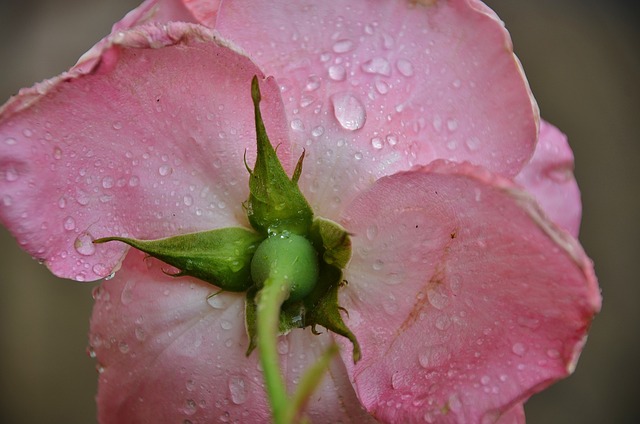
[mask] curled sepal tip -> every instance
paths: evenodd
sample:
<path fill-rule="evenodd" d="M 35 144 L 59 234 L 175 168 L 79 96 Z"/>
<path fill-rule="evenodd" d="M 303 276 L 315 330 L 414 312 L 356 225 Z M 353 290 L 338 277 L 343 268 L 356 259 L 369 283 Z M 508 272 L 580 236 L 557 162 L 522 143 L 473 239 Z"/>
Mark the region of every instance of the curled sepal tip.
<path fill-rule="evenodd" d="M 299 160 L 292 178 L 288 177 L 267 135 L 259 105 L 261 98 L 258 80 L 255 76 L 252 81 L 251 91 L 255 113 L 255 121 L 257 140 L 257 158 L 249 180 L 250 195 L 246 205 L 248 218 L 253 228 L 264 234 L 281 232 L 285 231 L 297 234 L 307 234 L 314 213 L 297 185 L 297 181 L 301 173 L 303 156 Z"/>
<path fill-rule="evenodd" d="M 239 292 L 247 290 L 252 284 L 250 272 L 251 259 L 255 251 L 264 237 L 252 231 L 237 227 L 225 228 L 176 236 L 155 240 L 140 240 L 122 237 L 108 237 L 96 239 L 93 243 L 103 243 L 111 241 L 119 241 L 127 244 L 181 270 L 176 276 L 191 276 L 215 285 L 225 291 Z"/>

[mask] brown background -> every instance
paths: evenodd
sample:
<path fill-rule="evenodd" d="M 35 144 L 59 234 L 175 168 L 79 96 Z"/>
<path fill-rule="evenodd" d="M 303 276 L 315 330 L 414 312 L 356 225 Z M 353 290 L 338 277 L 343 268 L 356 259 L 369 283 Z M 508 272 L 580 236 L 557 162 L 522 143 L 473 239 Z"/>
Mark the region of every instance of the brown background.
<path fill-rule="evenodd" d="M 516 51 L 522 61 L 545 118 L 561 127 L 569 136 L 577 161 L 576 175 L 583 191 L 584 215 L 581 239 L 588 253 L 593 257 L 604 295 L 604 310 L 594 323 L 588 343 L 575 375 L 532 399 L 527 406 L 529 423 L 640 423 L 639 390 L 640 362 L 640 289 L 638 274 L 640 259 L 640 162 L 640 58 L 638 6 L 623 1 L 567 0 L 493 0 L 488 3 L 502 16 L 513 36 Z M 18 248 L 5 229 L 0 228 L 0 423 L 95 423 L 94 393 L 97 385 L 93 362 L 85 354 L 92 285 L 57 280 Z M 135 0 L 1 0 L 0 11 L 0 103 L 21 88 L 66 70 L 85 51 L 109 31 L 111 24 L 139 3 Z"/>

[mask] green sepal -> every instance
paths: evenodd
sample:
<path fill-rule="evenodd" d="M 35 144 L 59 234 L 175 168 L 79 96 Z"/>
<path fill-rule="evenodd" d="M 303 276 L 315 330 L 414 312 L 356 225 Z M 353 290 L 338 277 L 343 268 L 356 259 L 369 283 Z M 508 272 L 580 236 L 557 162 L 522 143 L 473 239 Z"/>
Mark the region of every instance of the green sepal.
<path fill-rule="evenodd" d="M 314 219 L 311 228 L 310 237 L 318 246 L 323 252 L 322 257 L 326 264 L 334 266 L 339 269 L 344 269 L 351 257 L 351 242 L 348 232 L 338 224 L 332 221 L 318 217 Z"/>
<path fill-rule="evenodd" d="M 287 175 L 267 135 L 260 111 L 259 104 L 261 97 L 257 77 L 253 77 L 251 91 L 255 112 L 255 122 L 257 137 L 257 158 L 249 179 L 250 196 L 245 205 L 247 210 L 247 216 L 252 227 L 262 234 L 279 233 L 286 231 L 296 234 L 303 235 L 307 233 L 313 217 L 313 212 L 307 201 L 299 189 L 297 182 L 302 170 L 302 162 L 304 155 L 299 160 L 291 180 Z"/>
<path fill-rule="evenodd" d="M 176 236 L 155 240 L 139 240 L 122 237 L 107 237 L 94 240 L 94 243 L 103 243 L 111 241 L 119 241 L 127 244 L 179 269 L 179 273 L 173 276 L 191 276 L 212 284 L 226 291 L 239 292 L 247 290 L 252 284 L 250 269 L 251 260 L 254 253 L 264 236 L 244 228 L 234 227 L 225 228 Z"/>
<path fill-rule="evenodd" d="M 340 313 L 343 309 L 338 304 L 338 291 L 341 286 L 346 283 L 342 278 L 342 271 L 330 265 L 326 265 L 321 271 L 320 280 L 317 287 L 323 287 L 325 290 L 317 290 L 305 299 L 305 307 L 306 311 L 305 320 L 306 325 L 311 325 L 315 334 L 315 326 L 320 325 L 332 332 L 343 336 L 350 340 L 353 346 L 353 360 L 355 364 L 361 358 L 361 350 L 355 335 L 349 329 L 344 322 Z"/>
<path fill-rule="evenodd" d="M 255 286 L 250 288 L 249 288 L 246 294 L 245 305 L 245 327 L 249 341 L 249 345 L 245 354 L 248 357 L 257 346 L 257 327 L 256 323 L 257 319 L 257 309 L 256 298 L 258 290 Z"/>

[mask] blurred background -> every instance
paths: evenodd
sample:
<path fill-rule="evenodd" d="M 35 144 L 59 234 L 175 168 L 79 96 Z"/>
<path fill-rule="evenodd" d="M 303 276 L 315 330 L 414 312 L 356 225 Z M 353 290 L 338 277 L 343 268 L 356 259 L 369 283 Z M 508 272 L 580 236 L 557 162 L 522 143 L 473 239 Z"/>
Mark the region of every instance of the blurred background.
<path fill-rule="evenodd" d="M 584 210 L 581 242 L 594 261 L 604 296 L 603 312 L 595 320 L 583 355 L 574 375 L 533 398 L 527 405 L 528 423 L 640 423 L 640 283 L 639 271 L 640 255 L 640 103 L 640 18 L 638 3 L 622 1 L 570 0 L 493 0 L 487 2 L 506 23 L 545 119 L 560 127 L 568 136 L 576 157 L 576 175 L 583 193 Z M 21 251 L 6 230 L 0 227 L 0 423 L 96 423 L 94 399 L 97 381 L 94 362 L 85 354 L 93 285 L 58 280 Z M 110 31 L 111 24 L 140 3 L 136 0 L 1 0 L 0 11 L 0 104 L 21 88 L 69 69 L 79 56 Z"/>

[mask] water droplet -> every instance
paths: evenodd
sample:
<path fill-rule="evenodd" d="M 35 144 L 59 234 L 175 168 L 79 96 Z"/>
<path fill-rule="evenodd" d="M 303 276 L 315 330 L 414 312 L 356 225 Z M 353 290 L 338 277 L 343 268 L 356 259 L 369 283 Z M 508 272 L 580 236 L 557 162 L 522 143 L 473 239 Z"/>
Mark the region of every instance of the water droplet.
<path fill-rule="evenodd" d="M 382 260 L 378 259 L 376 260 L 375 260 L 372 266 L 373 269 L 377 271 L 381 270 L 383 268 L 384 264 L 384 263 Z"/>
<path fill-rule="evenodd" d="M 65 230 L 70 231 L 74 230 L 76 228 L 76 224 L 74 218 L 69 216 L 64 221 L 63 226 Z"/>
<path fill-rule="evenodd" d="M 158 171 L 161 176 L 165 176 L 169 175 L 173 172 L 173 168 L 171 166 L 164 164 L 159 167 Z"/>
<path fill-rule="evenodd" d="M 195 414 L 197 410 L 197 406 L 196 402 L 192 399 L 187 399 L 185 403 L 184 411 L 186 415 L 191 415 Z"/>
<path fill-rule="evenodd" d="M 478 150 L 480 146 L 480 140 L 476 137 L 471 137 L 465 140 L 465 146 L 466 146 L 468 150 L 473 152 Z"/>
<path fill-rule="evenodd" d="M 426 352 L 421 352 L 418 357 L 419 364 L 424 368 L 427 369 L 430 367 L 430 355 L 428 351 L 424 351 Z"/>
<path fill-rule="evenodd" d="M 103 188 L 108 189 L 113 187 L 114 185 L 114 179 L 111 177 L 106 177 L 102 180 L 102 184 Z"/>
<path fill-rule="evenodd" d="M 298 131 L 303 131 L 304 129 L 304 125 L 301 119 L 295 119 L 291 121 L 290 125 L 293 130 Z"/>
<path fill-rule="evenodd" d="M 378 233 L 378 227 L 374 224 L 372 225 L 370 225 L 366 230 L 366 236 L 368 240 L 372 241 L 377 237 Z"/>
<path fill-rule="evenodd" d="M 435 115 L 433 119 L 432 124 L 434 128 L 437 132 L 440 132 L 442 128 L 442 119 L 439 115 Z"/>
<path fill-rule="evenodd" d="M 363 157 L 363 156 L 362 152 L 359 151 L 354 154 L 354 158 L 357 160 L 361 160 Z"/>
<path fill-rule="evenodd" d="M 121 122 L 120 121 L 116 121 L 112 123 L 113 129 L 118 130 L 122 129 L 123 126 Z"/>
<path fill-rule="evenodd" d="M 187 390 L 187 391 L 191 392 L 195 390 L 196 384 L 194 380 L 190 379 L 186 381 L 185 386 Z"/>
<path fill-rule="evenodd" d="M 11 196 L 7 195 L 4 195 L 2 199 L 2 204 L 7 207 L 11 206 L 13 204 L 13 200 Z"/>
<path fill-rule="evenodd" d="M 318 76 L 314 75 L 312 75 L 308 77 L 305 87 L 304 91 L 313 91 L 317 90 L 320 86 L 321 82 L 321 80 Z"/>
<path fill-rule="evenodd" d="M 395 43 L 395 41 L 393 37 L 387 33 L 384 33 L 382 34 L 383 38 L 383 45 L 385 49 L 392 49 Z"/>
<path fill-rule="evenodd" d="M 377 150 L 382 149 L 383 145 L 382 139 L 378 137 L 375 137 L 371 139 L 371 141 L 372 147 Z"/>
<path fill-rule="evenodd" d="M 439 315 L 436 319 L 435 324 L 436 328 L 442 331 L 446 330 L 449 327 L 451 323 L 450 318 L 446 315 Z"/>
<path fill-rule="evenodd" d="M 321 136 L 324 132 L 324 128 L 321 126 L 315 126 L 317 127 L 313 128 L 311 132 L 312 136 L 317 137 Z"/>
<path fill-rule="evenodd" d="M 386 136 L 386 140 L 387 142 L 390 146 L 394 146 L 398 143 L 398 139 L 397 136 L 393 134 L 390 134 Z"/>
<path fill-rule="evenodd" d="M 129 352 L 129 347 L 127 343 L 123 341 L 121 341 L 118 345 L 118 347 L 121 353 L 125 354 Z"/>
<path fill-rule="evenodd" d="M 480 381 L 482 385 L 487 385 L 489 384 L 491 379 L 489 379 L 491 378 L 487 375 L 481 377 Z"/>
<path fill-rule="evenodd" d="M 458 128 L 458 124 L 457 120 L 453 119 L 448 119 L 447 122 L 447 127 L 449 131 L 453 132 Z"/>
<path fill-rule="evenodd" d="M 62 157 L 62 150 L 58 147 L 56 146 L 54 149 L 53 153 L 53 157 L 57 160 L 61 159 Z"/>
<path fill-rule="evenodd" d="M 224 320 L 224 319 L 220 321 L 220 325 L 222 329 L 226 330 L 230 330 L 233 326 L 232 322 L 228 320 Z"/>
<path fill-rule="evenodd" d="M 93 237 L 87 232 L 83 232 L 77 237 L 74 243 L 74 247 L 76 251 L 80 254 L 84 256 L 89 256 L 94 254 L 96 249 L 93 243 Z"/>
<path fill-rule="evenodd" d="M 121 293 L 120 299 L 123 305 L 127 305 L 131 303 L 132 302 L 134 297 L 133 295 L 133 291 L 136 284 L 136 280 L 129 280 L 125 285 L 124 289 Z"/>
<path fill-rule="evenodd" d="M 18 142 L 17 141 L 15 138 L 11 137 L 7 138 L 6 138 L 4 142 L 8 145 L 14 145 Z"/>
<path fill-rule="evenodd" d="M 128 182 L 128 183 L 130 187 L 134 187 L 138 185 L 139 185 L 140 180 L 139 177 L 135 176 L 131 176 Z"/>
<path fill-rule="evenodd" d="M 147 337 L 146 332 L 143 328 L 139 327 L 136 327 L 134 331 L 136 339 L 140 341 L 144 341 L 146 338 Z"/>
<path fill-rule="evenodd" d="M 190 195 L 185 195 L 183 198 L 183 203 L 187 206 L 192 206 L 193 204 L 193 197 Z"/>
<path fill-rule="evenodd" d="M 461 411 L 462 409 L 462 403 L 458 395 L 456 394 L 452 394 L 454 395 L 451 395 L 448 401 L 449 408 L 452 412 L 457 413 Z"/>
<path fill-rule="evenodd" d="M 231 395 L 231 399 L 233 403 L 239 405 L 245 403 L 247 397 L 246 392 L 245 381 L 241 377 L 235 376 L 231 376 L 228 383 L 229 389 Z"/>
<path fill-rule="evenodd" d="M 442 309 L 448 304 L 449 300 L 446 294 L 442 290 L 439 285 L 438 287 L 428 290 L 427 295 L 428 299 L 432 306 L 433 306 L 437 309 Z"/>
<path fill-rule="evenodd" d="M 282 355 L 286 355 L 289 351 L 289 344 L 287 339 L 283 337 L 278 340 L 277 349 L 279 354 Z"/>
<path fill-rule="evenodd" d="M 512 352 L 517 355 L 519 356 L 523 356 L 526 352 L 526 347 L 521 343 L 514 343 L 512 347 Z"/>
<path fill-rule="evenodd" d="M 32 136 L 33 134 L 33 132 L 29 129 L 27 128 L 22 131 L 22 132 L 25 137 L 27 137 L 27 138 Z"/>
<path fill-rule="evenodd" d="M 345 80 L 346 76 L 346 72 L 345 68 L 341 65 L 333 65 L 328 68 L 328 73 L 330 78 L 335 81 L 341 81 Z"/>
<path fill-rule="evenodd" d="M 343 39 L 336 41 L 333 46 L 333 51 L 336 53 L 345 53 L 350 51 L 354 49 L 356 47 L 355 46 L 354 42 L 348 39 Z"/>
<path fill-rule="evenodd" d="M 405 59 L 399 59 L 396 64 L 398 70 L 402 75 L 406 77 L 410 77 L 414 75 L 414 71 L 413 66 L 411 62 Z"/>
<path fill-rule="evenodd" d="M 554 349 L 548 349 L 546 353 L 548 357 L 552 359 L 556 359 L 560 357 L 560 353 L 558 350 Z"/>
<path fill-rule="evenodd" d="M 462 83 L 460 79 L 457 79 L 452 82 L 452 86 L 457 89 L 461 87 Z"/>
<path fill-rule="evenodd" d="M 390 89 L 390 87 L 388 83 L 382 80 L 376 80 L 375 83 L 375 87 L 378 92 L 378 93 L 383 95 L 388 93 Z"/>
<path fill-rule="evenodd" d="M 366 73 L 373 74 L 377 74 L 385 76 L 391 76 L 391 66 L 388 61 L 384 58 L 380 57 L 376 57 L 363 63 L 361 66 L 362 71 Z"/>
<path fill-rule="evenodd" d="M 342 93 L 338 93 L 332 96 L 331 99 L 333 105 L 334 115 L 341 126 L 346 129 L 352 131 L 360 129 L 364 126 L 366 119 L 366 112 L 362 103 L 353 95 L 349 93 L 344 92 Z"/>
<path fill-rule="evenodd" d="M 17 170 L 14 165 L 10 164 L 5 170 L 5 180 L 8 182 L 12 182 L 16 181 L 19 177 L 19 174 Z"/>
<path fill-rule="evenodd" d="M 90 358 L 95 359 L 97 355 L 93 347 L 89 346 L 87 349 L 87 352 Z"/>

